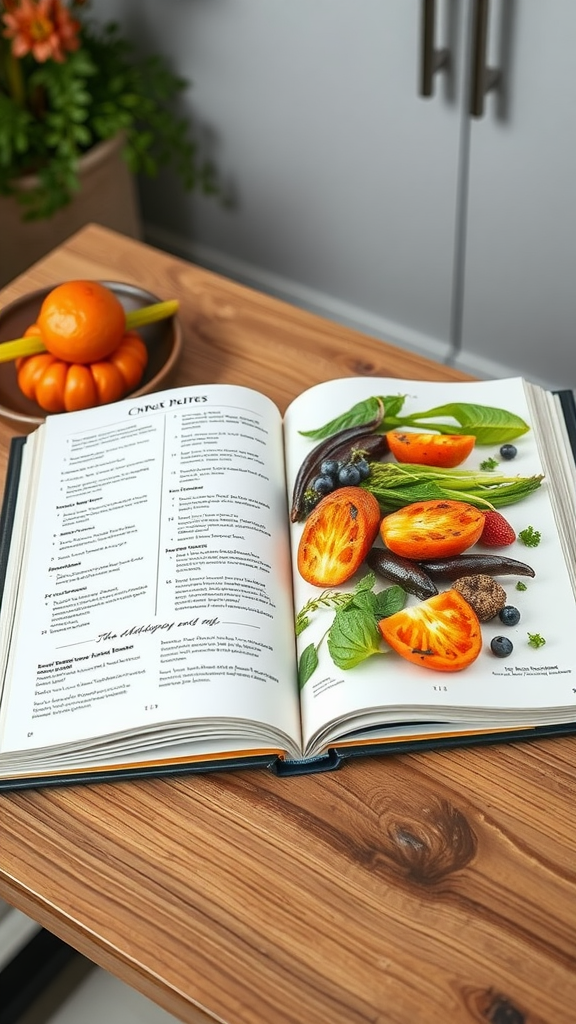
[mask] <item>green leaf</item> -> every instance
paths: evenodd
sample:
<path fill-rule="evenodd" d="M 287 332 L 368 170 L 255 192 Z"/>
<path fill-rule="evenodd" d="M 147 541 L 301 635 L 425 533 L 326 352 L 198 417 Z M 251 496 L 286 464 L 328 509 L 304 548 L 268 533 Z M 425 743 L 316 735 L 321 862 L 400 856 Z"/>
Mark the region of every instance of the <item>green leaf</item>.
<path fill-rule="evenodd" d="M 405 425 L 410 424 L 436 430 L 440 433 L 471 434 L 475 436 L 478 444 L 494 444 L 514 439 L 526 433 L 530 428 L 522 418 L 504 409 L 477 404 L 463 403 L 451 403 L 405 417 L 400 421 Z M 444 423 L 420 423 L 425 418 L 438 416 L 452 417 L 460 424 L 460 428 Z"/>
<path fill-rule="evenodd" d="M 375 573 L 371 571 L 365 576 L 360 579 L 355 585 L 353 593 L 355 594 L 365 590 L 372 590 L 376 581 Z"/>
<path fill-rule="evenodd" d="M 404 399 L 374 396 L 356 404 L 346 412 L 321 427 L 306 431 L 299 432 L 302 436 L 317 440 L 321 440 L 331 436 L 339 431 L 350 427 L 363 425 L 373 420 L 378 414 L 381 401 L 386 411 L 389 402 L 402 403 Z"/>
<path fill-rule="evenodd" d="M 401 411 L 404 405 L 406 397 L 405 395 L 390 395 L 382 397 L 384 405 L 384 417 L 383 424 L 381 429 L 388 429 L 386 425 L 388 418 L 396 418 Z"/>
<path fill-rule="evenodd" d="M 302 689 L 315 670 L 318 664 L 318 656 L 316 646 L 312 643 L 305 648 L 300 658 L 298 668 L 298 674 L 299 688 Z"/>
<path fill-rule="evenodd" d="M 340 609 L 343 611 L 352 608 L 359 610 L 360 612 L 375 619 L 376 617 L 375 613 L 376 595 L 370 590 L 363 590 L 354 594 L 350 603 L 346 609 Z"/>
<path fill-rule="evenodd" d="M 408 595 L 400 585 L 393 585 L 383 590 L 376 594 L 375 611 L 377 620 L 385 618 L 403 609 Z"/>
<path fill-rule="evenodd" d="M 354 607 L 349 607 L 338 612 L 330 629 L 327 641 L 328 649 L 335 665 L 340 668 L 346 670 L 351 669 L 373 655 L 383 653 L 381 647 L 381 637 L 373 616 L 365 613 Z"/>

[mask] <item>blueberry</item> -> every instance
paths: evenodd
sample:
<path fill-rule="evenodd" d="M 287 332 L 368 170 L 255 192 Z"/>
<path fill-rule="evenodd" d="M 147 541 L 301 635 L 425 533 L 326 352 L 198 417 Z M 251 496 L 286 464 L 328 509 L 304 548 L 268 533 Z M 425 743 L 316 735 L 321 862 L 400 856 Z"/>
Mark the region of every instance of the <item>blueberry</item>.
<path fill-rule="evenodd" d="M 341 463 L 336 460 L 326 460 L 321 463 L 320 470 L 320 474 L 323 476 L 328 476 L 336 479 L 339 471 L 341 467 Z"/>
<path fill-rule="evenodd" d="M 370 474 L 370 468 L 369 464 L 366 459 L 362 459 L 357 460 L 354 464 L 358 470 L 360 474 L 360 479 L 363 480 L 367 479 Z"/>
<path fill-rule="evenodd" d="M 323 475 L 316 477 L 312 484 L 312 489 L 322 495 L 326 495 L 332 492 L 335 488 L 335 484 L 334 479 L 330 476 Z"/>
<path fill-rule="evenodd" d="M 338 483 L 343 486 L 356 486 L 360 483 L 361 477 L 360 472 L 356 465 L 352 464 L 348 464 L 341 468 L 338 474 Z"/>
<path fill-rule="evenodd" d="M 499 613 L 499 618 L 504 625 L 511 626 L 515 626 L 520 620 L 520 611 L 515 607 L 507 604 Z"/>
<path fill-rule="evenodd" d="M 507 657 L 512 653 L 513 645 L 509 638 L 502 636 L 495 636 L 491 642 L 491 649 L 494 655 L 501 658 Z"/>
<path fill-rule="evenodd" d="M 500 449 L 500 454 L 503 459 L 507 460 L 511 460 L 515 458 L 517 454 L 517 448 L 512 444 L 503 444 Z"/>

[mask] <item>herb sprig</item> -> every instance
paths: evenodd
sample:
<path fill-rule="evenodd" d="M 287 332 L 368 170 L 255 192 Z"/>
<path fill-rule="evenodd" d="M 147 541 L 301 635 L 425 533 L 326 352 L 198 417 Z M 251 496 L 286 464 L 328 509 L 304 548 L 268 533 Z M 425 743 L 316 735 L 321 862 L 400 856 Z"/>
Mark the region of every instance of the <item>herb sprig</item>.
<path fill-rule="evenodd" d="M 541 535 L 540 531 L 536 530 L 531 526 L 529 526 L 519 532 L 518 538 L 526 547 L 537 547 L 540 543 L 541 539 Z"/>

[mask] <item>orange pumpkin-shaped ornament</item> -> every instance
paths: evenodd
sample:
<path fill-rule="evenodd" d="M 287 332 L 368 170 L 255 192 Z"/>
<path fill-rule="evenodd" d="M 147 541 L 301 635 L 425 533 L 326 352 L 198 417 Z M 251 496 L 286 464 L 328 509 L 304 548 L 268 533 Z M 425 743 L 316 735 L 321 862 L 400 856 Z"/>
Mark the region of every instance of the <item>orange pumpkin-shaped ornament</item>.
<path fill-rule="evenodd" d="M 24 394 L 47 412 L 56 413 L 67 411 L 76 411 L 116 401 L 135 389 L 142 378 L 148 359 L 147 348 L 137 332 L 131 331 L 122 334 L 120 342 L 108 356 L 88 363 L 66 361 L 49 352 L 18 358 L 16 364 L 18 385 Z M 45 339 L 39 324 L 33 324 L 25 332 L 25 336 L 40 336 L 45 344 Z"/>

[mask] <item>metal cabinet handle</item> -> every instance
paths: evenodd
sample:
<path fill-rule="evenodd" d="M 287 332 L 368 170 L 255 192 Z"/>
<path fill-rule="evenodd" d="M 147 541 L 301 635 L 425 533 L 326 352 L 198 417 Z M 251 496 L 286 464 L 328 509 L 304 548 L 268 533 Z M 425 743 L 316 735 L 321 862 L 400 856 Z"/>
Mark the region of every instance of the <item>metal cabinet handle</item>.
<path fill-rule="evenodd" d="M 472 117 L 481 118 L 484 114 L 484 101 L 486 94 L 499 84 L 501 76 L 500 70 L 488 67 L 486 62 L 489 10 L 489 0 L 475 0 L 473 36 L 473 47 L 471 67 L 470 112 Z"/>
<path fill-rule="evenodd" d="M 422 0 L 421 17 L 421 75 L 420 94 L 425 97 L 433 96 L 433 76 L 440 70 L 448 67 L 449 59 L 449 52 L 448 48 L 435 49 L 434 40 L 436 15 L 435 6 L 435 0 Z"/>

